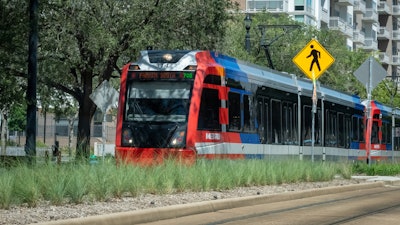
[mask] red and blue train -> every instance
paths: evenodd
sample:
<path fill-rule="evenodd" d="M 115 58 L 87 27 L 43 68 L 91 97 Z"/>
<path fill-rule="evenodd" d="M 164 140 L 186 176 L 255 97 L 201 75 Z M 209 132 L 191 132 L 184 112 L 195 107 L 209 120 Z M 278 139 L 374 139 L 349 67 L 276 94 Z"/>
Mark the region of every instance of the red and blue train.
<path fill-rule="evenodd" d="M 372 101 L 370 115 L 366 116 L 367 105 L 359 97 L 331 89 L 318 83 L 317 90 L 318 99 L 316 110 L 312 110 L 313 85 L 311 81 L 294 75 L 251 64 L 213 51 L 167 51 L 150 50 L 142 52 L 137 61 L 124 66 L 121 79 L 116 138 L 116 156 L 118 161 L 149 164 L 161 162 L 167 158 L 172 158 L 193 162 L 198 158 L 212 159 L 217 158 L 243 159 L 247 158 L 270 159 L 281 157 L 296 157 L 305 158 L 315 156 L 316 160 L 338 160 L 393 159 L 400 157 L 396 152 L 399 140 L 396 130 L 400 123 L 400 111 Z M 366 129 L 368 117 L 372 120 L 370 130 Z M 314 124 L 311 116 L 314 111 Z"/>

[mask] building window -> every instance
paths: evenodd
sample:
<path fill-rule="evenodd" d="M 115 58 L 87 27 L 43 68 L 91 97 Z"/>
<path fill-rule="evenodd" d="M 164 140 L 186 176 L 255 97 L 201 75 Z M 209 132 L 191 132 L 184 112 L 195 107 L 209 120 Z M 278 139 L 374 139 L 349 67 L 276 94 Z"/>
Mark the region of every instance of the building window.
<path fill-rule="evenodd" d="M 253 10 L 251 9 L 255 9 L 257 11 L 267 10 L 272 11 L 283 11 L 283 0 L 261 0 L 263 1 L 257 0 L 250 0 L 252 1 L 247 1 L 248 9 Z"/>
<path fill-rule="evenodd" d="M 295 15 L 295 20 L 299 22 L 304 23 L 304 15 Z"/>

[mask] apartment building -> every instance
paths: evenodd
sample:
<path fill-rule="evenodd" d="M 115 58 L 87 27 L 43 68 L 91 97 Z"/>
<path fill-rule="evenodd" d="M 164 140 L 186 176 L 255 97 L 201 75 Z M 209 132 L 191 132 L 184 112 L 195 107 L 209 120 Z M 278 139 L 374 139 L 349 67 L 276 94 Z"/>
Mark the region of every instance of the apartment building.
<path fill-rule="evenodd" d="M 387 72 L 387 77 L 397 81 L 400 74 L 400 3 L 396 0 L 292 0 L 236 0 L 243 11 L 250 13 L 260 12 L 266 10 L 271 13 L 284 13 L 289 15 L 295 20 L 315 27 L 318 29 L 328 29 L 340 31 L 346 38 L 346 45 L 349 50 L 361 49 L 365 51 L 373 52 L 378 58 Z"/>

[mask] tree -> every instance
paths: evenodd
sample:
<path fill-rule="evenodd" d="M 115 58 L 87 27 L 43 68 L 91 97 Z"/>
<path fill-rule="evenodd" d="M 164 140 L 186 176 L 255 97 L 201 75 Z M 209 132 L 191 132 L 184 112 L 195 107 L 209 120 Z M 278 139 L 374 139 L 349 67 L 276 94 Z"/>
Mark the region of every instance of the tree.
<path fill-rule="evenodd" d="M 14 115 L 10 115 L 11 108 L 19 107 L 23 107 L 23 94 L 26 87 L 26 81 L 18 76 L 26 74 L 26 67 L 25 67 L 27 55 L 27 33 L 23 32 L 27 29 L 27 17 L 22 17 L 26 13 L 21 9 L 25 8 L 26 3 L 22 1 L 12 1 L 0 0 L 0 72 L 0 118 L 1 130 L 0 134 L 1 150 L 2 148 L 1 154 L 4 155 L 6 151 L 7 131 L 9 118 L 12 121 Z"/>
<path fill-rule="evenodd" d="M 264 50 L 261 46 L 261 43 L 270 44 L 269 50 L 276 70 L 294 74 L 299 77 L 306 77 L 301 71 L 292 61 L 298 52 L 313 38 L 317 39 L 330 53 L 335 58 L 335 62 L 319 79 L 320 83 L 335 89 L 365 96 L 365 89 L 355 77 L 352 73 L 369 57 L 368 53 L 360 51 L 349 51 L 346 46 L 345 37 L 336 31 L 328 30 L 318 30 L 313 27 L 298 23 L 286 15 L 276 15 L 266 12 L 262 13 L 252 14 L 251 37 L 252 50 L 249 55 L 244 49 L 244 40 L 245 28 L 243 23 L 244 15 L 240 13 L 230 21 L 223 51 L 234 57 L 260 65 L 268 66 Z M 299 26 L 297 29 L 287 30 L 281 27 L 274 27 L 274 25 L 295 25 Z M 259 25 L 273 25 L 264 29 L 264 39 L 261 32 L 258 28 Z"/>
<path fill-rule="evenodd" d="M 8 130 L 15 131 L 19 132 L 18 133 L 18 146 L 20 143 L 20 139 L 19 141 L 20 135 L 20 133 L 25 130 L 26 124 L 26 106 L 22 104 L 14 104 L 11 109 L 9 115 L 8 126 Z"/>
<path fill-rule="evenodd" d="M 39 66 L 41 76 L 38 80 L 46 84 L 72 96 L 78 102 L 79 108 L 77 143 L 77 158 L 89 157 L 90 126 L 96 107 L 89 97 L 95 87 L 103 81 L 118 77 L 122 65 L 132 60 L 140 50 L 150 46 L 156 49 L 216 49 L 224 36 L 225 32 L 225 21 L 228 17 L 228 9 L 231 5 L 228 0 L 190 0 L 144 1 L 140 0 L 124 1 L 107 0 L 103 1 L 90 1 L 86 0 L 78 1 L 59 1 L 53 0 L 42 3 L 40 23 L 40 57 Z"/>

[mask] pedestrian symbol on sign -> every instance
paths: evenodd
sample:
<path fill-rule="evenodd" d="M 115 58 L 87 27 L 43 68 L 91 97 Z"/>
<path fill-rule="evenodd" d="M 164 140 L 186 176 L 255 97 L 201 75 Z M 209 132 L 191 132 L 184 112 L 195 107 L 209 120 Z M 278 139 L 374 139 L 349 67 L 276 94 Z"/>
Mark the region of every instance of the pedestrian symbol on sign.
<path fill-rule="evenodd" d="M 319 71 L 321 71 L 320 65 L 318 60 L 321 56 L 320 55 L 320 51 L 319 51 L 315 49 L 314 50 L 314 45 L 311 45 L 310 48 L 312 49 L 310 53 L 307 57 L 308 58 L 312 56 L 313 56 L 313 59 L 311 63 L 309 71 L 312 71 L 312 69 L 315 62 L 317 66 Z"/>

